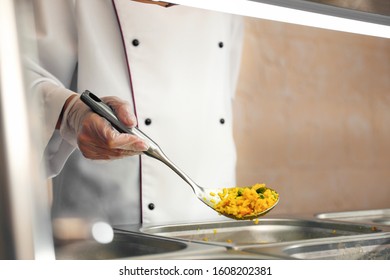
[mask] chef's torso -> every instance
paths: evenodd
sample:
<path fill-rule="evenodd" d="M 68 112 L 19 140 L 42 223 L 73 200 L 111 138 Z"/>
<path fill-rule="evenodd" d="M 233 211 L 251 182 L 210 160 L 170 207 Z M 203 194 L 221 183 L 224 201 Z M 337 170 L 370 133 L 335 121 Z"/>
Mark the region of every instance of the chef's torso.
<path fill-rule="evenodd" d="M 234 24 L 240 24 L 230 15 L 178 6 L 167 8 L 139 3 L 127 0 L 105 1 L 82 0 L 76 3 L 76 18 L 78 26 L 78 92 L 88 89 L 100 96 L 116 95 L 131 102 L 138 119 L 139 128 L 157 142 L 167 156 L 201 186 L 210 187 L 225 187 L 235 185 L 235 167 L 236 157 L 232 131 L 231 99 L 234 93 L 234 81 L 237 70 L 231 55 L 237 55 Z M 197 199 L 190 187 L 177 175 L 161 162 L 143 155 L 109 162 L 95 162 L 84 159 L 77 150 L 71 156 L 60 175 L 54 179 L 56 191 L 53 215 L 77 215 L 106 219 L 115 224 L 144 223 L 155 223 L 160 224 L 224 219 Z"/>

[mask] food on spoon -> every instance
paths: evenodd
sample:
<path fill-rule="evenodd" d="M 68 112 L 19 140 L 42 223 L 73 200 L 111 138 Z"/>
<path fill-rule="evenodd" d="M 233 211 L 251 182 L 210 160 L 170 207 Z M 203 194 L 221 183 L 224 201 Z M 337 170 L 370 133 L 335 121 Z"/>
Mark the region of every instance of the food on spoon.
<path fill-rule="evenodd" d="M 219 202 L 214 204 L 214 209 L 221 214 L 226 215 L 233 216 L 237 219 L 244 219 L 252 216 L 254 217 L 264 211 L 273 206 L 278 200 L 279 194 L 275 191 L 266 187 L 265 184 L 255 184 L 254 186 L 247 187 L 223 188 L 222 192 L 218 193 L 220 200 Z M 215 196 L 216 194 L 210 193 L 211 196 Z"/>

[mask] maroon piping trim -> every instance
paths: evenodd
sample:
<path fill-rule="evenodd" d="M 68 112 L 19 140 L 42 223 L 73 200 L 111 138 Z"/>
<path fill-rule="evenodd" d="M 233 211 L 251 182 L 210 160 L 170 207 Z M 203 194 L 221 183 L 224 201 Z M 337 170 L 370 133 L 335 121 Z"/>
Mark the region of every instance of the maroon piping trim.
<path fill-rule="evenodd" d="M 112 0 L 112 2 L 117 20 L 119 28 L 121 35 L 122 43 L 125 55 L 128 73 L 130 86 L 131 90 L 131 95 L 133 102 L 133 109 L 136 117 L 137 117 L 136 104 L 135 100 L 135 96 L 132 79 L 129 61 L 128 58 L 126 47 L 126 43 L 124 39 L 122 27 L 114 0 Z M 142 159 L 140 155 L 139 157 L 139 164 L 140 168 L 139 172 L 140 172 L 139 176 L 140 180 L 140 209 L 140 217 L 141 223 L 143 222 L 142 191 Z"/>

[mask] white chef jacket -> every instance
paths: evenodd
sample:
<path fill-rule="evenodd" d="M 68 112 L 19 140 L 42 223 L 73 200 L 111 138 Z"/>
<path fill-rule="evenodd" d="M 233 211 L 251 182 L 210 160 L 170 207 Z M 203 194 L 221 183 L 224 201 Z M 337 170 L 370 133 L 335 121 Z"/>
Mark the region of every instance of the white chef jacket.
<path fill-rule="evenodd" d="M 239 69 L 242 38 L 242 22 L 240 18 L 232 15 L 181 6 L 167 8 L 125 0 L 112 0 L 50 1 L 40 0 L 35 5 L 37 33 L 38 60 L 30 62 L 29 68 L 33 73 L 32 87 L 41 98 L 45 111 L 43 117 L 47 125 L 46 138 L 46 151 L 47 173 L 53 177 L 54 188 L 53 217 L 73 216 L 89 219 L 102 219 L 114 224 L 160 224 L 220 220 L 226 219 L 199 201 L 188 184 L 162 163 L 145 155 L 110 161 L 96 161 L 85 159 L 80 152 L 64 140 L 54 128 L 64 102 L 73 90 L 80 93 L 87 89 L 99 96 L 115 95 L 129 102 L 134 109 L 140 129 L 158 143 L 168 157 L 198 184 L 205 187 L 230 187 L 235 185 L 235 172 L 236 154 L 233 136 L 231 103 L 233 98 Z"/>

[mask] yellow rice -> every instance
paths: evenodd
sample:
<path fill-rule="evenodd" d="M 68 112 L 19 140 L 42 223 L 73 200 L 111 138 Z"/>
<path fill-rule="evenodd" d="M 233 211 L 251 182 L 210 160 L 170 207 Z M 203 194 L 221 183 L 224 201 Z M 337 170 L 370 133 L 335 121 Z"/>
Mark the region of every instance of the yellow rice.
<path fill-rule="evenodd" d="M 279 194 L 273 190 L 265 187 L 265 184 L 256 184 L 252 186 L 246 187 L 224 188 L 222 192 L 217 194 L 220 198 L 219 202 L 214 204 L 215 210 L 222 214 L 227 215 L 233 216 L 238 219 L 242 219 L 250 216 L 254 216 L 264 211 L 275 204 L 278 198 Z"/>

